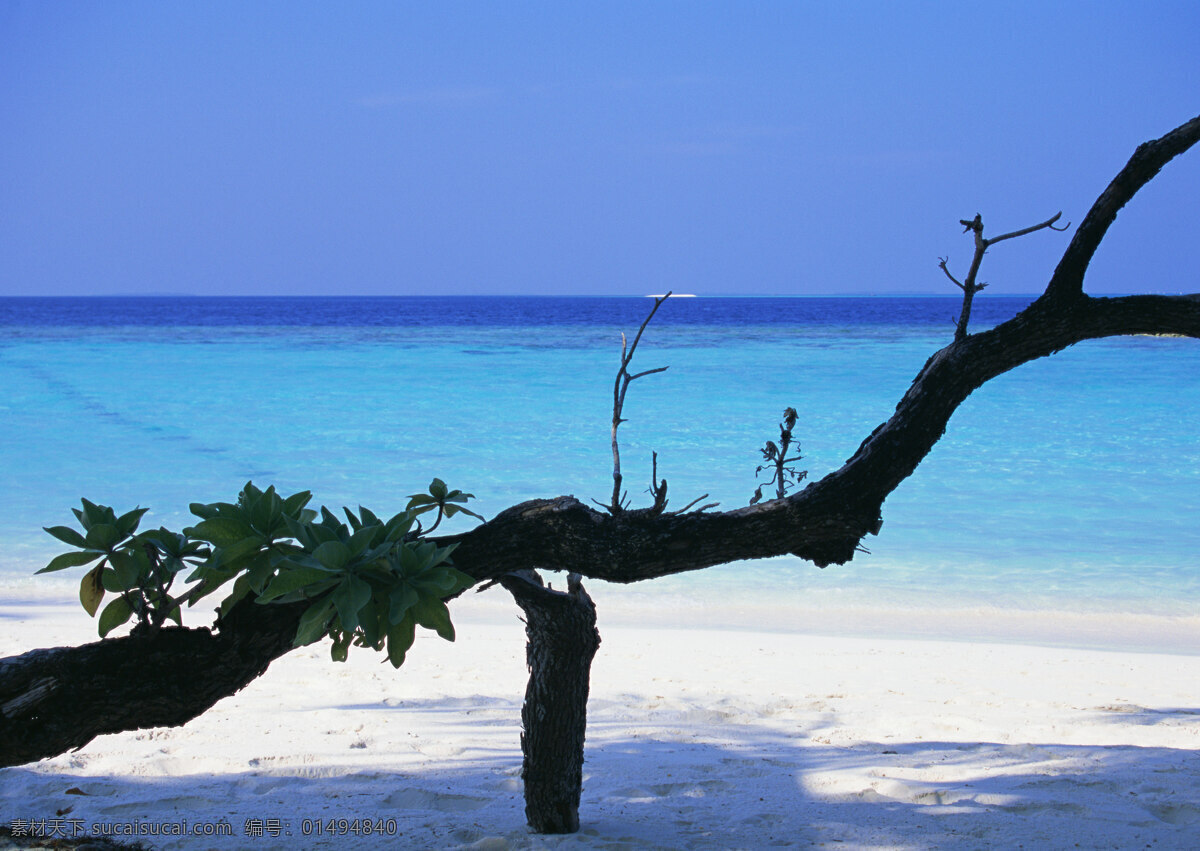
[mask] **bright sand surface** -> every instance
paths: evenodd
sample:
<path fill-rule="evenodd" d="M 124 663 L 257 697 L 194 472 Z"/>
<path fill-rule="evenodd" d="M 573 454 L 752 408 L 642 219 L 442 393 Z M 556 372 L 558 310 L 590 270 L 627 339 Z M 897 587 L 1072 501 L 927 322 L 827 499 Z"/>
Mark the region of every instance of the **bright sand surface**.
<path fill-rule="evenodd" d="M 453 605 L 459 636 L 453 645 L 423 632 L 403 669 L 396 673 L 373 653 L 354 648 L 347 664 L 332 664 L 323 645 L 298 650 L 278 660 L 263 677 L 186 726 L 101 737 L 81 750 L 33 765 L 0 770 L 0 799 L 6 821 L 61 818 L 63 826 L 146 825 L 229 826 L 230 837 L 139 838 L 153 848 L 671 848 L 704 849 L 829 846 L 839 848 L 1196 848 L 1200 842 L 1200 656 L 945 640 L 836 637 L 688 626 L 652 630 L 599 610 L 603 643 L 594 663 L 580 833 L 565 837 L 536 837 L 525 826 L 520 776 L 520 709 L 525 680 L 523 628 L 511 603 L 495 590 Z M 0 654 L 94 639 L 93 624 L 68 599 L 49 596 L 18 600 L 6 593 L 0 609 Z M 363 818 L 394 837 L 348 833 Z"/>

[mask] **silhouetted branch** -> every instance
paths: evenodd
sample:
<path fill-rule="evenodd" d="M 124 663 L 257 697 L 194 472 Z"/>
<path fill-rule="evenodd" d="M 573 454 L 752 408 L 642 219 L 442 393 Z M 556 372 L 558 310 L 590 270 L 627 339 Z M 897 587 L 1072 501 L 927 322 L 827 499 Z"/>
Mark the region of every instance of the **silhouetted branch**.
<path fill-rule="evenodd" d="M 984 289 L 988 284 L 975 281 L 983 258 L 988 248 L 998 242 L 1048 228 L 1053 230 L 1062 231 L 1067 228 L 1054 228 L 1054 223 L 1062 216 L 1061 211 L 1047 220 L 1032 226 L 991 238 L 983 238 L 983 222 L 980 214 L 976 214 L 973 220 L 960 220 L 960 224 L 964 225 L 964 232 L 974 232 L 975 250 L 969 271 L 964 281 L 958 281 L 947 268 L 948 258 L 939 258 L 939 266 L 951 281 L 963 290 L 964 296 L 960 316 L 956 324 L 955 339 L 961 341 L 966 335 L 974 295 Z"/>
<path fill-rule="evenodd" d="M 624 401 L 629 384 L 636 379 L 652 374 L 666 371 L 668 367 L 655 368 L 631 375 L 628 370 L 643 333 L 659 308 L 670 296 L 671 291 L 661 297 L 657 297 L 653 307 L 639 329 L 631 345 L 627 347 L 626 336 L 622 332 L 622 346 L 621 363 L 614 383 L 611 440 L 613 460 L 613 489 L 611 501 L 607 508 L 614 515 L 624 511 L 625 498 L 621 491 L 622 478 L 618 438 L 618 426 L 626 420 L 622 417 Z"/>
<path fill-rule="evenodd" d="M 1001 241 L 1021 236 L 1043 229 L 1050 229 L 1060 232 L 1064 232 L 1069 229 L 1070 223 L 1062 227 L 1054 227 L 1054 223 L 1061 217 L 1062 213 L 1060 211 L 1047 220 L 1032 226 L 985 240 L 986 245 L 989 246 Z"/>
<path fill-rule="evenodd" d="M 956 279 L 948 269 L 947 265 L 949 257 L 944 257 L 939 259 L 939 267 L 953 283 L 961 289 L 966 290 L 966 285 Z"/>
<path fill-rule="evenodd" d="M 1200 116 L 1196 116 L 1158 139 L 1139 145 L 1130 159 L 1095 202 L 1079 227 L 1054 272 L 1044 294 L 1045 299 L 1068 300 L 1083 295 L 1083 280 L 1092 257 L 1120 209 L 1173 158 L 1192 147 L 1200 138 Z"/>

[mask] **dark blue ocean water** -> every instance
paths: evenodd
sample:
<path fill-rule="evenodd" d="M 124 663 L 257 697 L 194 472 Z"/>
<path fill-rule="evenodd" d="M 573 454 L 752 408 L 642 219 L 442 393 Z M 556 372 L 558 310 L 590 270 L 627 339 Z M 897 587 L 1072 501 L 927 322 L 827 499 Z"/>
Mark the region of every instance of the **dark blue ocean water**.
<path fill-rule="evenodd" d="M 652 304 L 645 298 L 0 298 L 0 538 L 9 544 L 0 560 L 0 579 L 18 584 L 59 550 L 40 527 L 68 523 L 80 496 L 121 507 L 151 506 L 148 522 L 185 526 L 188 502 L 233 498 L 246 479 L 288 490 L 311 489 L 322 503 L 396 510 L 435 475 L 478 495 L 479 509 L 489 515 L 523 499 L 568 493 L 603 500 L 610 486 L 609 421 L 621 333 L 634 333 Z M 821 571 L 791 558 L 732 565 L 622 591 L 652 607 L 697 605 L 723 624 L 773 617 L 796 628 L 899 611 L 914 619 L 959 618 L 965 632 L 1017 611 L 1037 620 L 1071 613 L 1101 630 L 1113 617 L 1186 619 L 1200 617 L 1200 529 L 1194 521 L 1200 506 L 1200 348 L 1195 341 L 1139 337 L 1089 342 L 1007 374 L 987 384 L 963 405 L 933 453 L 884 505 L 884 529 L 851 564 Z M 754 490 L 759 445 L 776 435 L 781 410 L 797 407 L 804 466 L 814 479 L 838 467 L 895 405 L 927 357 L 950 340 L 959 303 L 953 298 L 677 299 L 666 301 L 643 338 L 635 368 L 671 367 L 632 385 L 621 430 L 626 479 L 635 503 L 643 498 L 653 450 L 679 504 L 706 492 L 727 507 L 745 504 Z M 1013 316 L 1029 299 L 985 297 L 978 299 L 971 328 L 980 329 Z"/>
<path fill-rule="evenodd" d="M 243 297 L 180 297 L 0 298 L 0 325 L 19 328 L 152 326 L 415 327 L 631 326 L 634 331 L 645 317 L 649 302 L 638 298 L 450 297 Z M 708 326 L 712 327 L 890 325 L 918 328 L 950 325 L 959 312 L 959 299 L 929 297 L 889 298 L 676 298 L 656 317 L 655 326 Z M 1011 317 L 1032 300 L 1024 297 L 979 298 L 973 310 L 974 321 L 986 327 Z"/>

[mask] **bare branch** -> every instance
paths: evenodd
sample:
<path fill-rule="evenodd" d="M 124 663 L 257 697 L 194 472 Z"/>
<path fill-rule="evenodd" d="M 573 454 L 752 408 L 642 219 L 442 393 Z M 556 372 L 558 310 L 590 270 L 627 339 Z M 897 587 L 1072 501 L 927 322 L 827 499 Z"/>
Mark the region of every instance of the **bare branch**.
<path fill-rule="evenodd" d="M 965 290 L 966 289 L 965 285 L 954 277 L 947 268 L 948 257 L 939 258 L 939 267 L 953 283 L 961 289 Z"/>
<path fill-rule="evenodd" d="M 623 348 L 623 366 L 627 366 L 632 360 L 643 333 L 661 305 L 673 294 L 669 290 L 665 295 L 655 298 L 655 303 L 653 307 L 639 329 L 626 357 Z"/>
<path fill-rule="evenodd" d="M 668 370 L 670 366 L 665 366 L 648 370 L 629 376 L 629 380 L 630 382 L 639 378 L 652 374 L 664 372 Z"/>
<path fill-rule="evenodd" d="M 656 297 L 653 307 L 641 325 L 631 345 L 627 345 L 626 335 L 622 332 L 622 346 L 621 363 L 614 382 L 613 401 L 613 414 L 611 430 L 611 444 L 613 459 L 613 488 L 611 500 L 608 508 L 611 513 L 617 514 L 624 510 L 624 499 L 621 491 L 622 479 L 618 435 L 619 425 L 626 421 L 622 416 L 624 401 L 629 384 L 633 381 L 648 375 L 665 371 L 668 367 L 656 368 L 632 375 L 628 371 L 639 343 L 646 328 L 660 307 L 671 295 L 670 291 L 660 297 Z"/>
<path fill-rule="evenodd" d="M 991 238 L 985 240 L 985 245 L 989 246 L 1001 241 L 1025 235 L 1039 230 L 1048 228 L 1052 230 L 1062 232 L 1066 230 L 1070 227 L 1070 223 L 1060 228 L 1054 227 L 1054 223 L 1062 216 L 1062 212 L 1060 211 L 1049 219 L 1038 224 L 1016 231 Z"/>
<path fill-rule="evenodd" d="M 686 505 L 681 509 L 669 513 L 669 515 L 674 516 L 685 514 L 694 506 L 702 500 L 708 498 L 709 494 L 705 493 Z M 697 512 L 702 512 L 710 508 L 714 508 L 719 506 L 720 502 L 715 502 L 704 505 L 697 509 Z"/>
<path fill-rule="evenodd" d="M 664 477 L 660 484 L 657 475 L 657 453 L 652 451 L 652 476 L 649 490 L 653 498 L 653 505 L 650 511 L 655 514 L 660 514 L 665 508 L 668 502 L 667 495 L 667 481 Z"/>
<path fill-rule="evenodd" d="M 984 238 L 983 233 L 984 225 L 980 214 L 976 214 L 973 220 L 960 220 L 960 224 L 964 225 L 964 232 L 971 231 L 974 235 L 975 250 L 969 272 L 963 282 L 958 281 L 949 271 L 947 267 L 948 258 L 940 258 L 939 266 L 943 271 L 964 293 L 961 313 L 956 325 L 955 340 L 960 341 L 966 337 L 973 297 L 988 285 L 982 282 L 977 283 L 976 279 L 984 255 L 989 247 L 998 242 L 1028 234 L 1043 229 L 1062 231 L 1066 228 L 1057 228 L 1053 225 L 1062 215 L 1061 211 L 1047 220 L 1032 226 L 991 238 Z"/>

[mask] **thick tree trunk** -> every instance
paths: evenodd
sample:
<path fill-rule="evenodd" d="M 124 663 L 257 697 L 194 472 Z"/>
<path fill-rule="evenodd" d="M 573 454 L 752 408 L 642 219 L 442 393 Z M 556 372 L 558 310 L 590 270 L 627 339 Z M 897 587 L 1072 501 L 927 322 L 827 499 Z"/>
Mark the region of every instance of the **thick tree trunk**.
<path fill-rule="evenodd" d="M 262 606 L 247 602 L 233 609 L 217 635 L 206 629 L 163 628 L 157 635 L 108 639 L 80 646 L 40 649 L 0 661 L 0 766 L 16 765 L 50 757 L 83 746 L 98 735 L 129 730 L 182 725 L 260 676 L 274 659 L 290 650 L 301 606 Z"/>
<path fill-rule="evenodd" d="M 523 780 L 528 824 L 537 832 L 554 834 L 571 833 L 578 831 L 587 704 L 591 664 L 600 643 L 595 606 L 575 574 L 569 575 L 567 593 L 546 589 L 535 572 L 527 571 L 501 579 L 526 614 L 527 660 L 530 673 L 522 714 Z"/>

